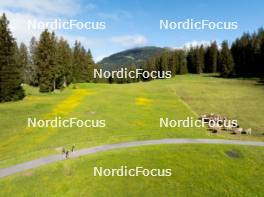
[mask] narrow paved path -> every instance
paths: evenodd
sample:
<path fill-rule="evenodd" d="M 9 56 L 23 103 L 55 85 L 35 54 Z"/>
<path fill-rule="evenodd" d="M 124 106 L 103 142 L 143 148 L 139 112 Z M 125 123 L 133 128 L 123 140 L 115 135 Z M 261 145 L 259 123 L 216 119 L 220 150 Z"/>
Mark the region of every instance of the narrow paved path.
<path fill-rule="evenodd" d="M 83 155 L 87 155 L 92 154 L 99 152 L 123 148 L 141 146 L 149 145 L 168 144 L 224 144 L 241 145 L 264 146 L 264 142 L 247 141 L 233 140 L 210 139 L 196 139 L 182 138 L 179 138 L 175 139 L 168 139 L 152 140 L 142 141 L 126 142 L 122 143 L 105 145 L 94 147 L 78 150 L 71 154 L 70 157 L 71 158 L 79 157 Z M 37 168 L 37 167 L 65 159 L 62 155 L 63 154 L 56 154 L 58 155 L 53 155 L 41 158 L 27 162 L 0 169 L 0 178 L 3 177 L 20 172 L 31 169 Z"/>

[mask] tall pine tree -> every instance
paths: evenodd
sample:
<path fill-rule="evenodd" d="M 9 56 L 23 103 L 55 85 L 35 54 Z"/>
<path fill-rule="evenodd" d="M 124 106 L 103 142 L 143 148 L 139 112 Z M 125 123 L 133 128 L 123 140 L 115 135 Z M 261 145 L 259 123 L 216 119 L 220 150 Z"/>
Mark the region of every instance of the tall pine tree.
<path fill-rule="evenodd" d="M 220 55 L 220 60 L 221 74 L 222 76 L 227 77 L 232 76 L 234 73 L 234 62 L 232 54 L 228 46 L 227 40 L 222 42 L 222 47 Z"/>
<path fill-rule="evenodd" d="M 214 43 L 213 41 L 209 47 L 207 47 L 205 54 L 205 67 L 204 71 L 208 73 L 213 73 L 217 72 L 217 60 L 218 50 L 216 42 L 214 40 Z"/>
<path fill-rule="evenodd" d="M 28 64 L 27 65 L 24 71 L 25 75 L 25 83 L 26 83 L 32 86 L 38 86 L 39 75 L 38 74 L 38 69 L 36 61 L 37 42 L 35 37 L 32 37 L 30 41 L 29 50 Z"/>
<path fill-rule="evenodd" d="M 36 63 L 38 67 L 39 77 L 39 91 L 42 92 L 50 92 L 54 90 L 55 83 L 56 63 L 56 44 L 55 37 L 53 34 L 49 33 L 47 29 L 41 34 L 40 39 L 37 47 L 36 56 Z"/>
<path fill-rule="evenodd" d="M 27 76 L 26 69 L 28 66 L 29 61 L 28 56 L 28 51 L 26 45 L 23 43 L 21 43 L 19 48 L 18 51 L 18 65 L 19 63 L 23 71 L 23 82 L 26 83 L 27 81 Z"/>
<path fill-rule="evenodd" d="M 17 54 L 18 50 L 16 44 L 16 43 L 8 27 L 9 22 L 6 17 L 4 13 L 0 18 L 0 102 L 9 101 L 13 101 L 21 99 L 25 96 L 23 90 L 21 86 L 22 80 L 23 75 L 22 74 L 23 70 L 20 64 L 18 64 L 17 58 L 18 52 Z"/>

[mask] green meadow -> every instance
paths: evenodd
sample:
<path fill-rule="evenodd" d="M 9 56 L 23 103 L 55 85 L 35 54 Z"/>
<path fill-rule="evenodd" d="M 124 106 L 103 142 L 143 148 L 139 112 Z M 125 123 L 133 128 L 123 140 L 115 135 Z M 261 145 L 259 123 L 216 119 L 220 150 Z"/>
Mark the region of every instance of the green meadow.
<path fill-rule="evenodd" d="M 264 105 L 263 101 L 264 97 L 264 84 L 259 82 L 257 79 L 235 79 L 237 78 L 231 79 L 219 78 L 215 75 L 208 74 L 204 75 L 178 76 L 174 79 L 175 83 L 171 84 L 171 88 L 175 90 L 180 98 L 186 102 L 193 110 L 199 114 L 204 114 L 213 113 L 222 115 L 227 117 L 230 119 L 234 119 L 238 120 L 240 126 L 244 128 L 252 128 L 253 134 L 256 136 L 263 138 L 264 132 L 264 120 L 263 116 L 264 112 Z"/>
<path fill-rule="evenodd" d="M 40 95 L 37 88 L 24 86 L 27 94 L 23 101 L 0 104 L 0 168 L 48 155 L 61 153 L 62 147 L 70 148 L 74 143 L 78 149 L 107 144 L 130 141 L 169 138 L 216 138 L 264 141 L 264 121 L 263 117 L 264 111 L 264 86 L 259 84 L 254 79 L 224 79 L 206 75 L 181 75 L 168 80 L 159 80 L 129 84 L 96 84 L 90 83 L 76 84 L 76 89 L 71 86 L 62 91 Z M 127 192 L 131 195 L 146 195 L 157 194 L 171 196 L 204 196 L 214 192 L 216 196 L 259 196 L 263 193 L 264 171 L 262 167 L 264 163 L 264 149 L 259 147 L 220 145 L 188 145 L 163 145 L 147 147 L 140 147 L 106 152 L 52 164 L 4 178 L 0 180 L 1 191 L 0 196 L 12 196 L 13 192 L 20 196 L 83 196 L 105 196 L 111 192 L 117 196 L 123 196 Z M 232 135 L 224 132 L 212 135 L 206 128 L 159 128 L 159 117 L 167 117 L 171 119 L 184 119 L 189 116 L 195 118 L 204 113 L 214 113 L 226 116 L 230 119 L 237 119 L 241 126 L 245 128 L 252 128 L 252 135 Z M 98 165 L 107 167 L 134 166 L 140 165 L 150 168 L 173 168 L 173 177 L 93 177 L 91 168 Z M 57 116 L 67 119 L 73 117 L 81 119 L 106 119 L 106 128 L 27 128 L 27 117 L 34 117 L 41 119 L 51 119 Z M 233 149 L 239 155 L 234 159 L 225 153 Z"/>
<path fill-rule="evenodd" d="M 229 145 L 225 146 L 221 145 L 156 145 L 124 149 L 105 152 L 65 161 L 41 167 L 35 170 L 31 170 L 7 177 L 4 179 L 0 180 L 1 189 L 0 196 L 27 196 L 67 196 L 71 197 L 78 196 L 152 196 L 230 196 L 234 197 L 241 196 L 263 196 L 264 176 L 263 164 L 264 152 L 263 147 L 253 147 Z M 95 166 L 112 169 L 126 166 L 130 169 L 140 166 L 150 169 L 157 168 L 172 169 L 172 176 L 168 177 L 145 177 L 141 175 L 133 177 L 108 177 L 93 176 L 93 167 Z M 227 153 L 231 151 L 236 152 L 235 157 L 230 157 Z"/>

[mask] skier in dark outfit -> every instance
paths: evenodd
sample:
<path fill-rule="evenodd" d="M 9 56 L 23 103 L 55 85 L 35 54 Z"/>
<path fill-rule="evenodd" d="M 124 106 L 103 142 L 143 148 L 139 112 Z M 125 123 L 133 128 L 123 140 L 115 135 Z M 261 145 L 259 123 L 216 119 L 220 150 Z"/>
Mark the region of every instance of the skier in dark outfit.
<path fill-rule="evenodd" d="M 65 158 L 68 159 L 69 157 L 69 151 L 68 149 L 65 153 Z"/>
<path fill-rule="evenodd" d="M 73 145 L 71 151 L 73 152 L 75 148 L 75 145 Z"/>

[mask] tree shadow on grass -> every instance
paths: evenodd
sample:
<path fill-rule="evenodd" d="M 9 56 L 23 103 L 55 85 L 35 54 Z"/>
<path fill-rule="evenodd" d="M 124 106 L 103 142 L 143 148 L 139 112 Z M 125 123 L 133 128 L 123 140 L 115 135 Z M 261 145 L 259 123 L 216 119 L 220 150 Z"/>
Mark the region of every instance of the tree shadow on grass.
<path fill-rule="evenodd" d="M 202 77 L 215 78 L 230 79 L 246 80 L 249 80 L 256 81 L 255 85 L 264 85 L 264 77 L 257 76 L 251 75 L 235 75 L 228 77 L 224 77 L 219 74 L 206 74 Z"/>
<path fill-rule="evenodd" d="M 213 78 L 211 77 L 218 78 L 222 78 L 224 77 L 220 76 L 221 75 L 216 73 L 214 74 L 208 74 L 204 73 L 203 76 L 204 77 Z"/>
<path fill-rule="evenodd" d="M 257 80 L 255 85 L 259 85 L 257 86 L 262 85 L 263 87 L 264 83 L 264 78 L 261 78 Z"/>

